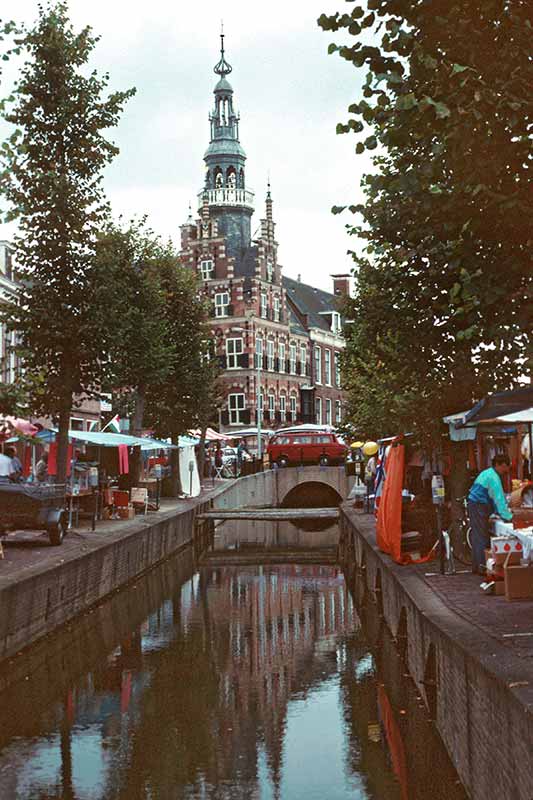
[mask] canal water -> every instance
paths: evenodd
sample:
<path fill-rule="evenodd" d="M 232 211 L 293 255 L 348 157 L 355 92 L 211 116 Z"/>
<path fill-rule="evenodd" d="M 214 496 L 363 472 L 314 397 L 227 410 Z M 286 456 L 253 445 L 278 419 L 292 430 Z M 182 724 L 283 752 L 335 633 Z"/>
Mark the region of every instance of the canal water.
<path fill-rule="evenodd" d="M 349 591 L 341 571 L 332 564 L 310 563 L 309 537 L 318 534 L 325 557 L 335 551 L 336 529 L 311 534 L 289 524 L 256 523 L 246 532 L 229 523 L 218 528 L 212 563 L 197 567 L 189 550 L 175 557 L 0 670 L 0 799 L 5 800 L 211 800 L 414 800 L 463 800 L 464 794 L 441 743 L 374 607 L 362 590 Z M 260 549 L 261 564 L 237 564 L 231 551 L 249 552 Z M 286 547 L 288 564 L 269 563 L 269 553 Z"/>

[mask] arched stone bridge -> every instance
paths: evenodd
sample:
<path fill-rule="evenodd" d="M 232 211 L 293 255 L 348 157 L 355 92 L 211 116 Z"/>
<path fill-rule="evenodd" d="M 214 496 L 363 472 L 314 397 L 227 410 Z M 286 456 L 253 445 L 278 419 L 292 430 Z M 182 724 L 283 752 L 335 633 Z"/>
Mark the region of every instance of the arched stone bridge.
<path fill-rule="evenodd" d="M 213 501 L 214 508 L 275 507 L 322 507 L 338 505 L 346 499 L 354 482 L 354 477 L 346 475 L 344 466 L 336 467 L 306 466 L 308 467 L 282 468 L 244 477 L 237 480 Z"/>

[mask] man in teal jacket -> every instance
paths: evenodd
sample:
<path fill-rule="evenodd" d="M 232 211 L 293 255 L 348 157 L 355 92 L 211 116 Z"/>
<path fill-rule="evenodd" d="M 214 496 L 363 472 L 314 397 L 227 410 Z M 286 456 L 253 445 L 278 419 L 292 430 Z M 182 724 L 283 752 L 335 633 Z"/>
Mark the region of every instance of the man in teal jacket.
<path fill-rule="evenodd" d="M 508 456 L 498 455 L 492 459 L 492 466 L 479 474 L 471 488 L 468 497 L 468 513 L 471 527 L 472 545 L 472 571 L 476 573 L 482 573 L 485 565 L 484 549 L 490 547 L 489 519 L 491 514 L 496 513 L 505 521 L 512 521 L 512 514 L 507 504 L 502 484 L 501 477 L 509 471 L 510 463 Z"/>

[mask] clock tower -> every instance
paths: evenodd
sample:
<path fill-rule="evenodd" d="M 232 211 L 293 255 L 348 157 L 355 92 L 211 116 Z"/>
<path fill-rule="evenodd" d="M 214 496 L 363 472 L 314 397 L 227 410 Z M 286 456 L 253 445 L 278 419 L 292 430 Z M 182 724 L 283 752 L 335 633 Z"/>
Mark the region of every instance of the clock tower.
<path fill-rule="evenodd" d="M 226 255 L 234 260 L 234 275 L 246 274 L 246 254 L 251 244 L 251 219 L 254 209 L 254 193 L 247 188 L 245 168 L 246 155 L 239 139 L 239 130 L 240 118 L 234 107 L 233 89 L 227 78 L 233 69 L 225 59 L 224 36 L 222 32 L 221 37 L 221 56 L 213 71 L 220 77 L 214 89 L 214 108 L 209 116 L 210 130 L 210 142 L 204 156 L 206 170 L 204 187 L 198 195 L 199 209 L 208 204 L 210 220 L 217 223 L 218 234 L 226 239 Z"/>

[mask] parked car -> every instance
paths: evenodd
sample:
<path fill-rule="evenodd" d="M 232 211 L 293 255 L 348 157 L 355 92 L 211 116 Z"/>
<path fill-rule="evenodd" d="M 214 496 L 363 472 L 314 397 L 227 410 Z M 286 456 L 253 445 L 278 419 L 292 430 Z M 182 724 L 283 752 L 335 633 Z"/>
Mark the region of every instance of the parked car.
<path fill-rule="evenodd" d="M 257 447 L 257 428 L 248 428 L 229 433 L 226 435 L 231 436 L 231 441 L 236 446 L 238 442 L 244 440 L 247 451 L 251 456 L 257 456 L 258 452 Z M 262 449 L 262 453 L 265 453 L 269 438 L 273 435 L 274 431 L 269 429 L 261 428 Z"/>
<path fill-rule="evenodd" d="M 343 463 L 347 452 L 346 446 L 340 442 L 334 433 L 319 431 L 295 431 L 278 432 L 270 440 L 267 448 L 267 452 L 271 466 L 276 464 L 280 467 L 301 464 L 309 464 L 334 465 Z"/>
<path fill-rule="evenodd" d="M 237 461 L 238 455 L 237 451 L 237 447 L 225 446 L 222 450 L 223 455 L 222 458 L 223 465 L 233 464 Z M 251 461 L 252 457 L 249 452 L 243 451 L 241 457 L 243 461 Z"/>

